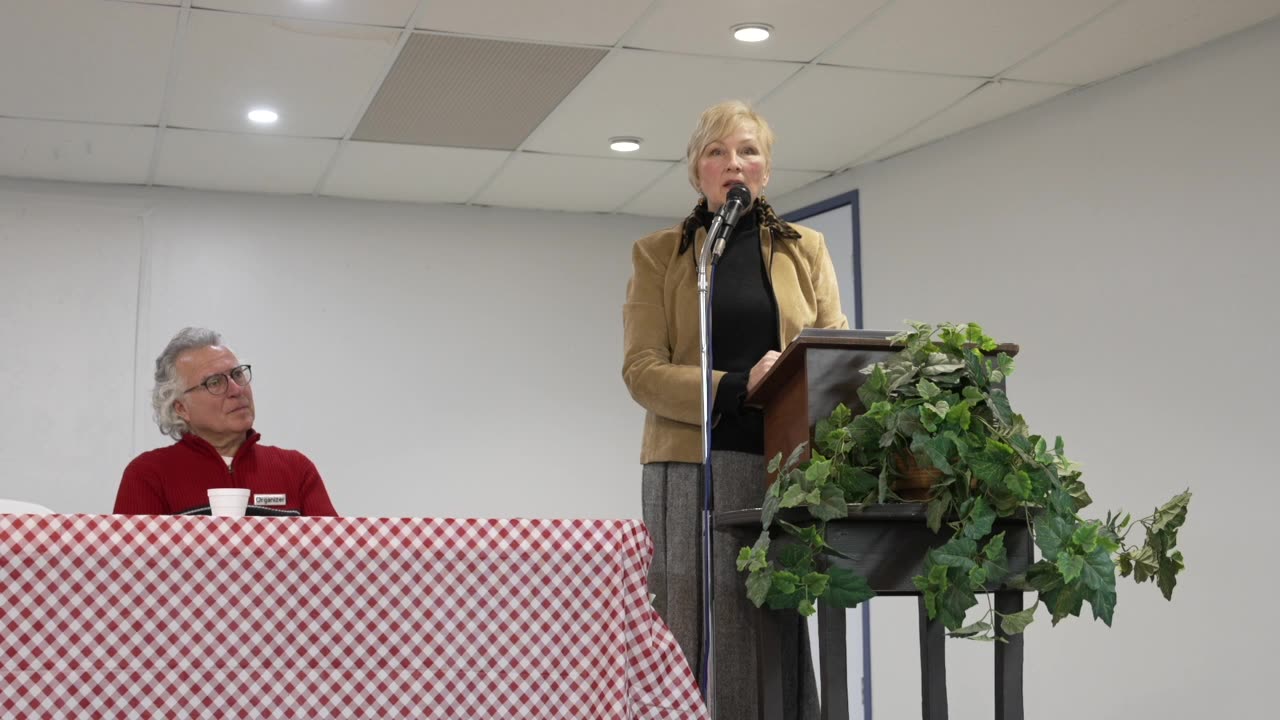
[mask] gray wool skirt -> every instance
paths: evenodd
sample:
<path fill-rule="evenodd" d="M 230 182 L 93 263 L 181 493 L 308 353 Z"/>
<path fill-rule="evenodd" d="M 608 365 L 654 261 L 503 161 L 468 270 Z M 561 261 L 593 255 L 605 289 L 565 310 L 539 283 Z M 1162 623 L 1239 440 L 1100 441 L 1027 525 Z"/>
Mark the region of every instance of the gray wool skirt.
<path fill-rule="evenodd" d="M 654 544 L 654 556 L 649 575 L 649 588 L 656 608 L 682 648 L 695 675 L 700 667 L 702 618 L 701 551 L 702 465 L 689 463 L 667 462 L 644 464 L 642 475 L 643 517 Z M 752 640 L 755 629 L 750 619 L 757 610 L 745 595 L 745 576 L 735 569 L 740 542 L 726 533 L 714 534 L 712 586 L 713 592 L 716 720 L 745 720 L 759 717 L 756 662 Z M 819 711 L 816 683 L 809 647 L 807 623 L 795 612 L 786 611 L 792 619 L 780 624 L 785 718 L 789 720 L 817 720 Z M 765 463 L 763 456 L 729 451 L 712 451 L 714 511 L 759 507 L 764 493 Z"/>

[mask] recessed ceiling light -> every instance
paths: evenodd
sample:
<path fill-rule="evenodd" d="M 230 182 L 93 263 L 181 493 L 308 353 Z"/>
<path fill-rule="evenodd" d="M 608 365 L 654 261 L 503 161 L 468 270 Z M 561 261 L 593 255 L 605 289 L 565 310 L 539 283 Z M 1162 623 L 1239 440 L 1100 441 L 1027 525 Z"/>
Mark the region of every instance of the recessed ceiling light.
<path fill-rule="evenodd" d="M 642 141 L 640 137 L 618 137 L 610 138 L 610 148 L 617 152 L 633 152 L 639 149 Z"/>
<path fill-rule="evenodd" d="M 769 38 L 773 30 L 772 26 L 761 23 L 749 23 L 733 26 L 732 30 L 734 37 L 738 41 L 751 43 L 764 41 Z"/>
<path fill-rule="evenodd" d="M 250 121 L 259 124 L 270 124 L 275 123 L 278 119 L 278 113 L 272 110 L 264 108 L 257 108 L 248 112 L 247 117 Z"/>

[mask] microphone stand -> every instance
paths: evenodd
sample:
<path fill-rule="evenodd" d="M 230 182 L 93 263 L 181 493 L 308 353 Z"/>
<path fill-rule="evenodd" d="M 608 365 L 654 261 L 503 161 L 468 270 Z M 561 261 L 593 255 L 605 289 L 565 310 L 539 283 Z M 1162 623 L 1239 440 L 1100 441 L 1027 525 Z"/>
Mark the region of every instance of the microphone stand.
<path fill-rule="evenodd" d="M 702 431 L 702 446 L 704 493 L 701 513 L 702 589 L 702 609 L 703 615 L 699 680 L 704 699 L 711 717 L 715 718 L 715 669 L 712 648 L 713 628 L 712 523 L 713 493 L 711 451 L 712 373 L 710 346 L 711 328 L 710 300 L 714 274 L 714 265 L 723 251 L 725 237 L 733 226 L 725 227 L 724 212 L 717 214 L 711 224 L 697 262 L 697 284 L 699 296 Z"/>

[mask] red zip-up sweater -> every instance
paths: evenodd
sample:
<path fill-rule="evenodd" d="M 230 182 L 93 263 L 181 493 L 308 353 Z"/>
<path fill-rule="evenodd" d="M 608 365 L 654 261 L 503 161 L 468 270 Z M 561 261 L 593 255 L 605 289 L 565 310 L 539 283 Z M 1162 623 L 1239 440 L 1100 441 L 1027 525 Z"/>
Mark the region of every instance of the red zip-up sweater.
<path fill-rule="evenodd" d="M 303 516 L 337 516 L 321 478 L 312 462 L 298 451 L 257 444 L 261 435 L 250 428 L 244 442 L 236 453 L 229 468 L 214 446 L 190 432 L 171 446 L 142 453 L 125 468 L 115 503 L 114 514 L 143 515 L 210 514 L 207 490 L 213 488 L 249 488 L 251 492 L 247 515 Z"/>

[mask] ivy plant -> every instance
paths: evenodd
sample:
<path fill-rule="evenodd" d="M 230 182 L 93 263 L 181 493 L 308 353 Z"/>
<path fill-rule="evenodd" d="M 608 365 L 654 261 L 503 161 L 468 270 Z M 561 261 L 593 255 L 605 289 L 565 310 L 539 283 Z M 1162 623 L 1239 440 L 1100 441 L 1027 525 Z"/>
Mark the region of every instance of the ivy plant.
<path fill-rule="evenodd" d="M 1116 577 L 1132 577 L 1138 584 L 1152 579 L 1169 600 L 1185 562 L 1175 543 L 1189 507 L 1190 491 L 1180 493 L 1136 523 L 1129 514 L 1108 512 L 1102 521 L 1079 515 L 1092 502 L 1081 479 L 1080 467 L 1065 456 L 1063 440 L 1032 434 L 1022 416 L 1012 411 L 1003 381 L 1014 371 L 1014 361 L 976 324 L 911 324 L 911 329 L 890 339 L 902 348 L 891 359 L 862 369 L 867 376 L 857 393 L 865 412 L 856 415 L 843 404 L 815 427 L 813 453 L 802 462 L 803 444 L 784 463 L 780 454 L 771 460 L 768 471 L 778 474 L 762 499 L 762 532 L 752 547 L 741 548 L 736 567 L 746 573 L 746 594 L 755 605 L 813 614 L 818 598 L 836 607 L 853 607 L 874 595 L 866 580 L 830 561 L 842 554 L 825 542 L 827 522 L 847 517 L 850 506 L 903 501 L 895 491 L 896 481 L 910 465 L 933 470 L 936 480 L 927 499 L 926 522 L 932 531 L 950 533 L 945 542 L 929 551 L 914 584 L 922 593 L 930 619 L 939 619 L 953 636 L 991 640 L 1005 634 L 1022 633 L 1043 604 L 1055 626 L 1063 617 L 1081 615 L 1086 602 L 1093 616 L 1110 626 L 1116 604 Z M 992 532 L 999 518 L 1015 518 L 1027 524 L 1042 557 L 1020 575 L 1010 577 L 1004 532 Z M 987 585 L 998 584 L 1037 593 L 1037 602 L 1019 613 L 1001 614 L 989 605 L 979 621 L 966 624 L 966 617 Z M 1127 539 L 1140 526 L 1140 545 Z M 778 534 L 789 536 L 789 542 L 773 544 Z"/>

